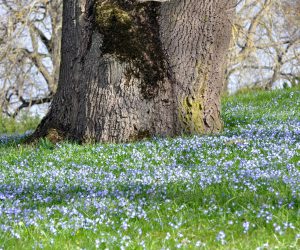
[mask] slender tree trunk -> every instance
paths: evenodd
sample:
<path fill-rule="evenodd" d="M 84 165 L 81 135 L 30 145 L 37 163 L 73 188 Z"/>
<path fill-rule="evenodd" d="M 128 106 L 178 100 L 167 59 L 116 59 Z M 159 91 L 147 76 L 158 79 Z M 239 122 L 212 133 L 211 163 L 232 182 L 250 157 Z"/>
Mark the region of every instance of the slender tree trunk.
<path fill-rule="evenodd" d="M 121 142 L 133 141 L 151 136 L 175 136 L 183 133 L 194 134 L 219 132 L 222 128 L 220 113 L 220 94 L 223 84 L 225 59 L 230 40 L 231 30 L 229 15 L 232 15 L 233 0 L 173 0 L 163 3 L 152 2 L 138 3 L 132 0 L 65 0 L 64 4 L 63 17 L 62 60 L 58 88 L 49 112 L 38 127 L 31 139 L 46 136 L 54 141 L 66 138 L 82 141 Z"/>
<path fill-rule="evenodd" d="M 60 63 L 61 59 L 60 57 L 61 49 L 61 41 L 56 38 L 61 37 L 62 29 L 61 25 L 62 19 L 62 0 L 58 0 L 54 1 L 52 0 L 50 3 L 49 10 L 51 14 L 51 15 L 52 34 L 50 44 L 51 42 L 51 47 L 50 45 L 51 51 L 48 52 L 51 53 L 51 57 L 53 66 L 52 76 L 53 74 L 53 81 L 49 86 L 49 90 L 52 96 L 56 91 L 59 78 Z"/>

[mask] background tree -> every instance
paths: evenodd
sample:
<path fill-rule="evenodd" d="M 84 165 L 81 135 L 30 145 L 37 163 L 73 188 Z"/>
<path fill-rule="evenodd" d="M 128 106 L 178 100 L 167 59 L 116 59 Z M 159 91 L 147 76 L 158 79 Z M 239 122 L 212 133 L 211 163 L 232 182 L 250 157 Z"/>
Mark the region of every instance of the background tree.
<path fill-rule="evenodd" d="M 47 103 L 51 101 L 57 87 L 60 59 L 61 22 L 62 14 L 62 0 L 38 0 L 34 1 L 24 0 L 0 0 L 1 19 L 0 24 L 1 39 L 0 56 L 0 93 L 1 101 L 0 106 L 3 112 L 10 116 L 15 117 L 22 109 L 37 104 Z"/>
<path fill-rule="evenodd" d="M 150 136 L 172 136 L 184 133 L 191 134 L 219 132 L 222 128 L 220 113 L 220 95 L 224 82 L 225 62 L 231 35 L 231 20 L 235 7 L 234 1 L 222 0 L 173 0 L 162 3 L 144 1 L 102 0 L 93 1 L 89 0 L 78 1 L 64 0 L 63 16 L 62 61 L 58 88 L 49 111 L 34 134 L 33 138 L 48 136 L 59 139 L 66 138 L 81 141 L 122 142 L 135 140 Z"/>
<path fill-rule="evenodd" d="M 239 4 L 238 12 L 234 27 L 235 42 L 231 49 L 229 64 L 227 70 L 227 82 L 230 89 L 236 89 L 247 86 L 252 87 L 258 86 L 270 89 L 275 85 L 281 84 L 285 82 L 292 85 L 300 74 L 300 46 L 299 13 L 300 0 L 291 1 L 273 0 L 244 0 Z"/>

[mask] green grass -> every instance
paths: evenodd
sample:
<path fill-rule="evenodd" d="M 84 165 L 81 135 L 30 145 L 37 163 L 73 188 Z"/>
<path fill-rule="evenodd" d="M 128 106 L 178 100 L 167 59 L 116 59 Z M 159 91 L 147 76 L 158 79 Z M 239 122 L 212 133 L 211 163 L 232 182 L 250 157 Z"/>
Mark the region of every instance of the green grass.
<path fill-rule="evenodd" d="M 22 115 L 16 119 L 2 115 L 0 114 L 0 135 L 3 134 L 7 134 L 24 133 L 27 131 L 34 130 L 37 126 L 40 120 L 41 119 L 36 116 Z"/>
<path fill-rule="evenodd" d="M 223 107 L 224 133 L 216 136 L 188 137 L 169 139 L 155 139 L 132 144 L 110 145 L 79 145 L 67 143 L 54 145 L 47 141 L 42 141 L 36 146 L 18 145 L 18 137 L 2 137 L 0 143 L 0 248 L 9 249 L 154 249 L 300 249 L 300 87 L 269 92 L 250 92 L 224 98 Z"/>

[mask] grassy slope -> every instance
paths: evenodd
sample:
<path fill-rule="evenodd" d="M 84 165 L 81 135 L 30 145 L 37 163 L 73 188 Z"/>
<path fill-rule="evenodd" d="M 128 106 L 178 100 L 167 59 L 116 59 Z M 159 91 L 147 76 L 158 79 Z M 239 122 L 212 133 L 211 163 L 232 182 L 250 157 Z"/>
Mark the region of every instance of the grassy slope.
<path fill-rule="evenodd" d="M 0 149 L 0 248 L 9 249 L 28 249 L 37 248 L 56 249 L 95 248 L 125 249 L 176 249 L 300 249 L 300 243 L 300 96 L 300 88 L 287 90 L 268 92 L 255 92 L 226 98 L 223 107 L 223 114 L 226 130 L 220 136 L 187 137 L 172 139 L 155 139 L 134 144 L 112 145 L 89 145 L 81 146 L 72 144 L 52 145 L 43 140 L 37 147 L 19 146 L 3 137 Z"/>

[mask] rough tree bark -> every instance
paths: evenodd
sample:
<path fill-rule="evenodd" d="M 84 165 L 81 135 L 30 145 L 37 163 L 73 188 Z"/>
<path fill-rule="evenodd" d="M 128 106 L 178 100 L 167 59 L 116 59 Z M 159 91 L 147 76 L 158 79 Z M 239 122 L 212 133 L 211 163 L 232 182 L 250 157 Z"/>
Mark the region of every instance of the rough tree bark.
<path fill-rule="evenodd" d="M 230 18 L 233 14 L 234 0 L 177 0 L 163 1 L 109 0 L 65 0 L 63 13 L 62 60 L 58 88 L 49 112 L 43 120 L 31 138 L 47 137 L 53 140 L 69 139 L 78 141 L 125 142 L 137 140 L 151 136 L 173 136 L 184 134 L 218 133 L 222 128 L 220 113 L 220 94 L 224 79 L 224 67 L 231 34 L 231 25 Z"/>

